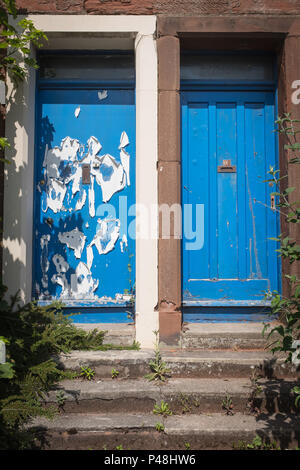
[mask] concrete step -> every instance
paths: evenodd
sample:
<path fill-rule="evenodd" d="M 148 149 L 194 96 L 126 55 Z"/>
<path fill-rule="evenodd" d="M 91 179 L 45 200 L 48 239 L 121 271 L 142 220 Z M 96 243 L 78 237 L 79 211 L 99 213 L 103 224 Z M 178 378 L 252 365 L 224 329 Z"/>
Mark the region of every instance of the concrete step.
<path fill-rule="evenodd" d="M 121 346 L 131 346 L 135 339 L 135 325 L 131 323 L 126 324 L 106 323 L 75 323 L 76 327 L 77 327 L 86 331 L 91 331 L 95 329 L 106 332 L 105 333 L 103 344 L 109 344 Z"/>
<path fill-rule="evenodd" d="M 224 378 L 241 377 L 249 377 L 256 368 L 264 377 L 271 378 L 296 377 L 296 367 L 285 363 L 283 358 L 261 351 L 252 351 L 242 350 L 238 351 L 226 350 L 201 350 L 197 351 L 163 350 L 162 357 L 171 371 L 172 377 L 209 378 L 220 377 Z M 154 352 L 149 350 L 128 350 L 113 351 L 74 351 L 67 355 L 62 353 L 57 360 L 62 368 L 80 371 L 80 366 L 91 367 L 95 372 L 96 377 L 103 378 L 111 378 L 112 367 L 119 371 L 119 378 L 141 378 L 150 372 L 149 361 L 154 358 Z"/>
<path fill-rule="evenodd" d="M 186 349 L 230 349 L 234 350 L 253 349 L 260 349 L 264 350 L 271 341 L 262 336 L 263 327 L 263 323 L 247 322 L 249 323 L 193 323 L 187 322 L 183 324 L 181 339 L 181 348 Z M 274 327 L 278 323 L 274 322 L 270 324 Z M 272 337 L 273 342 L 276 338 L 275 333 Z"/>
<path fill-rule="evenodd" d="M 277 414 L 273 416 L 265 415 L 257 417 L 237 413 L 232 416 L 218 413 L 214 414 L 188 415 L 163 417 L 151 414 L 113 414 L 109 415 L 68 413 L 62 414 L 55 419 L 50 421 L 44 418 L 35 418 L 29 427 L 39 433 L 40 439 L 46 448 L 72 450 L 78 449 L 83 450 L 91 450 L 116 449 L 117 445 L 127 450 L 141 449 L 146 450 L 186 450 L 187 446 L 192 449 L 231 449 L 241 441 L 249 444 L 257 434 L 264 440 L 276 441 L 281 449 L 294 448 L 299 445 L 300 423 L 292 416 Z M 163 423 L 165 432 L 159 432 L 156 428 L 156 423 Z"/>
<path fill-rule="evenodd" d="M 155 404 L 160 404 L 162 400 L 167 403 L 174 414 L 200 414 L 208 412 L 215 413 L 223 411 L 223 401 L 228 397 L 232 402 L 232 411 L 236 412 L 261 413 L 290 413 L 297 412 L 294 402 L 295 398 L 292 389 L 297 383 L 293 380 L 277 380 L 259 379 L 257 385 L 261 388 L 252 388 L 250 379 L 207 379 L 173 378 L 164 383 L 154 383 L 145 379 L 133 380 L 125 380 L 113 379 L 84 381 L 79 379 L 61 382 L 56 390 L 50 392 L 47 398 L 48 405 L 57 403 L 57 392 L 63 392 L 65 402 L 61 409 L 67 413 L 101 413 L 105 414 L 120 413 L 130 414 L 135 413 L 152 413 Z M 257 393 L 254 398 L 252 393 L 255 389 Z"/>
<path fill-rule="evenodd" d="M 202 349 L 230 349 L 234 350 L 247 349 L 263 349 L 268 345 L 268 340 L 262 336 L 263 323 L 250 322 L 246 323 L 197 323 L 185 322 L 183 325 L 180 344 L 180 348 L 193 350 Z M 76 326 L 86 331 L 90 331 L 94 329 L 105 331 L 104 344 L 110 344 L 124 346 L 132 346 L 136 335 L 134 323 L 121 324 L 109 323 L 75 323 Z M 276 322 L 270 324 L 275 327 Z M 275 334 L 272 338 L 276 339 Z"/>

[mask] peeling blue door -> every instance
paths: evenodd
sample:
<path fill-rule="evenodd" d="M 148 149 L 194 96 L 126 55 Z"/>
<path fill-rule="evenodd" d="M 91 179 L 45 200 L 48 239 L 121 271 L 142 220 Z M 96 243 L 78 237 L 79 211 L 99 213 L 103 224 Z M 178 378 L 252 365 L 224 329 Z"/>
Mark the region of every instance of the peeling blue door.
<path fill-rule="evenodd" d="M 222 91 L 196 92 L 183 92 L 182 106 L 182 197 L 185 223 L 188 227 L 188 210 L 193 212 L 193 218 L 190 217 L 191 229 L 196 233 L 196 224 L 202 243 L 198 245 L 191 243 L 189 231 L 185 230 L 183 238 L 183 302 L 185 306 L 211 306 L 215 307 L 238 306 L 248 307 L 267 305 L 264 296 L 266 291 L 279 289 L 278 257 L 275 242 L 268 239 L 278 235 L 278 218 L 276 212 L 270 208 L 273 204 L 271 193 L 274 189 L 265 182 L 270 166 L 276 167 L 276 135 L 274 131 L 275 114 L 274 109 L 274 93 L 253 91 L 246 92 Z M 197 219 L 196 214 L 197 204 L 199 209 Z"/>
<path fill-rule="evenodd" d="M 135 253 L 134 220 L 127 220 L 127 210 L 135 201 L 135 99 L 134 90 L 87 88 L 56 88 L 39 90 L 36 125 L 37 129 L 35 172 L 35 200 L 33 284 L 34 297 L 42 303 L 60 299 L 68 308 L 81 308 L 80 312 L 101 312 L 101 317 L 91 317 L 86 321 L 126 321 L 125 309 L 133 300 L 135 277 L 134 258 Z M 76 321 L 84 321 L 82 316 Z"/>

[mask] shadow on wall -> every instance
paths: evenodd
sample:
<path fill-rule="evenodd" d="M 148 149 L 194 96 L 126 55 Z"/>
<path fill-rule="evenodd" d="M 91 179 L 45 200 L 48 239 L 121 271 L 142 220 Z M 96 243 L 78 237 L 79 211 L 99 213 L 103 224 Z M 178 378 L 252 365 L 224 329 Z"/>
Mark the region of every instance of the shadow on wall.
<path fill-rule="evenodd" d="M 32 202 L 34 187 L 32 178 L 34 161 L 34 143 L 33 134 L 30 127 L 34 126 L 34 112 L 28 109 L 27 98 L 24 94 L 24 87 L 22 82 L 16 90 L 12 91 L 7 101 L 6 136 L 11 146 L 6 152 L 6 157 L 10 163 L 4 163 L 4 186 L 5 190 L 3 200 L 3 234 L 2 269 L 3 283 L 9 287 L 8 295 L 13 295 L 19 290 L 22 299 L 29 294 L 28 283 L 24 268 L 32 265 L 32 253 L 27 247 L 31 245 L 32 237 L 32 228 L 30 222 L 32 218 Z M 42 128 L 43 135 L 42 142 L 51 144 L 54 130 L 50 123 L 44 120 Z M 29 152 L 27 160 L 23 154 L 21 148 L 17 146 L 21 136 L 27 136 Z M 13 109 L 18 103 L 18 115 Z"/>

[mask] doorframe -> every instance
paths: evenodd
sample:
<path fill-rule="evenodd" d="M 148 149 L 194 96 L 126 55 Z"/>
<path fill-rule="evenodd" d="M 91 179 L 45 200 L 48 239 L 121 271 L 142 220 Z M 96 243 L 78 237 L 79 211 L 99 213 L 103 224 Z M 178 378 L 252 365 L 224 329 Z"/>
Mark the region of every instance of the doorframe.
<path fill-rule="evenodd" d="M 206 44 L 201 49 L 209 49 L 213 42 L 213 50 L 227 50 L 224 41 L 231 41 L 232 49 L 253 49 L 250 44 L 255 43 L 258 50 L 266 48 L 275 52 L 278 58 L 278 113 L 291 112 L 296 119 L 300 119 L 300 107 L 292 103 L 293 82 L 297 80 L 300 67 L 300 16 L 288 17 L 263 15 L 230 16 L 226 17 L 205 16 L 197 17 L 158 17 L 158 54 L 159 72 L 158 91 L 159 95 L 158 116 L 159 123 L 158 146 L 158 168 L 168 169 L 158 174 L 158 196 L 159 204 L 167 203 L 171 205 L 175 203 L 180 204 L 180 194 L 177 187 L 181 187 L 181 147 L 178 138 L 181 134 L 180 125 L 180 50 L 182 41 L 189 42 L 191 49 L 197 48 L 197 44 Z M 170 345 L 180 345 L 182 322 L 181 285 L 181 241 L 174 238 L 167 242 L 159 237 L 159 320 L 161 340 Z M 289 185 L 297 186 L 293 183 L 300 179 L 300 170 L 288 170 L 287 165 L 288 152 L 284 149 L 285 140 L 281 137 L 279 141 L 279 163 L 281 171 L 289 173 Z M 283 276 L 294 271 L 284 260 L 282 266 L 282 281 L 283 295 L 288 295 L 288 286 Z M 299 238 L 298 230 L 288 226 L 281 217 L 281 232 Z M 170 194 L 166 194 L 165 186 L 170 184 L 178 190 L 172 190 Z M 295 199 L 299 199 L 300 194 L 292 194 Z M 170 265 L 173 270 L 169 276 Z M 163 141 L 167 141 L 168 149 Z"/>
<path fill-rule="evenodd" d="M 114 49 L 125 49 L 130 44 L 135 53 L 136 85 L 136 203 L 148 206 L 157 206 L 157 185 L 156 181 L 157 149 L 157 55 L 155 42 L 156 26 L 156 17 L 151 15 L 147 16 L 137 15 L 50 15 L 27 15 L 28 19 L 32 20 L 37 28 L 43 30 L 50 40 L 44 48 L 60 50 L 67 49 L 77 50 Z M 9 287 L 8 293 L 14 295 L 18 289 L 23 303 L 31 300 L 32 284 L 32 238 L 33 204 L 33 160 L 35 136 L 34 128 L 35 106 L 36 72 L 31 69 L 27 80 L 14 93 L 12 84 L 8 81 L 7 102 L 6 136 L 14 145 L 14 150 L 5 152 L 7 157 L 15 163 L 6 167 L 4 197 L 3 272 L 3 283 Z M 158 313 L 155 308 L 157 304 L 157 240 L 153 238 L 136 240 L 136 339 L 144 347 L 152 347 L 154 340 L 153 331 L 158 328 Z M 33 58 L 37 52 L 32 48 Z"/>

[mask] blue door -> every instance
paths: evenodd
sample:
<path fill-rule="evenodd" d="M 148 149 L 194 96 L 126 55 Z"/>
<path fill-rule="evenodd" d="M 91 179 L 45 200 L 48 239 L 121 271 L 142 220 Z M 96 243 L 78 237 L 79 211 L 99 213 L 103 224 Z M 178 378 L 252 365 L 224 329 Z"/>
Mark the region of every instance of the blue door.
<path fill-rule="evenodd" d="M 265 182 L 269 168 L 276 166 L 276 135 L 274 131 L 275 114 L 274 109 L 274 92 L 240 91 L 217 91 L 199 92 L 183 92 L 182 103 L 182 195 L 184 221 L 183 252 L 183 305 L 190 307 L 231 307 L 222 310 L 225 314 L 231 312 L 233 307 L 256 307 L 266 305 L 265 292 L 271 290 L 279 290 L 279 277 L 277 248 L 275 242 L 269 239 L 278 235 L 278 218 L 274 208 L 274 201 L 271 194 L 274 189 Z"/>
<path fill-rule="evenodd" d="M 132 305 L 135 279 L 134 257 L 135 253 L 134 228 L 128 235 L 127 210 L 135 201 L 135 99 L 134 90 L 87 88 L 41 88 L 38 93 L 35 187 L 34 252 L 33 294 L 42 303 L 60 300 L 75 312 L 77 307 L 83 315 L 75 321 L 127 321 L 128 305 Z M 84 317 L 83 313 L 100 313 L 100 316 Z"/>

